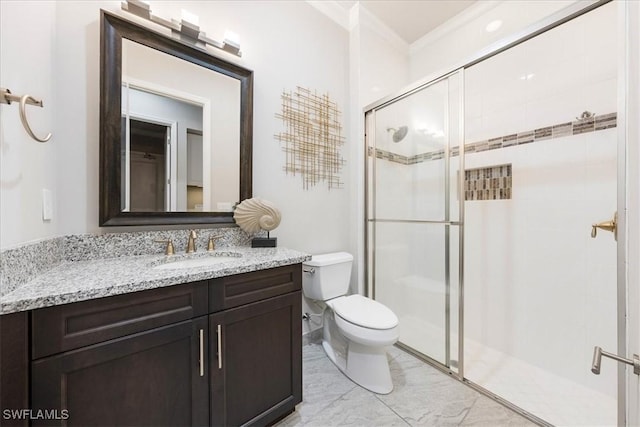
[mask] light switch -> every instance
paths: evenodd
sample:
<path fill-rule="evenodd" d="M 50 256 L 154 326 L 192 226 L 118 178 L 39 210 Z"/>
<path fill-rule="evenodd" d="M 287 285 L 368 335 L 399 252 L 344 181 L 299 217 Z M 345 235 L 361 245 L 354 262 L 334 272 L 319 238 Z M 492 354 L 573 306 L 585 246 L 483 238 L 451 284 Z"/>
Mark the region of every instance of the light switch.
<path fill-rule="evenodd" d="M 43 221 L 48 221 L 52 220 L 53 215 L 52 196 L 52 192 L 48 189 L 42 189 L 42 217 Z"/>

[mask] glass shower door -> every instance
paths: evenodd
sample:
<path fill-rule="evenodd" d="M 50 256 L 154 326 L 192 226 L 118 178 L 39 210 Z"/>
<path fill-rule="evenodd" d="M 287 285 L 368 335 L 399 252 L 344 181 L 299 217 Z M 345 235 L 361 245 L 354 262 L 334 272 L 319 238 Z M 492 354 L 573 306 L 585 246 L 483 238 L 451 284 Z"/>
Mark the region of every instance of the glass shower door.
<path fill-rule="evenodd" d="M 462 79 L 459 71 L 369 112 L 366 117 L 368 158 L 367 213 L 368 283 L 370 296 L 389 307 L 399 318 L 400 344 L 448 367 L 457 367 L 458 288 L 460 264 L 459 248 L 461 208 L 459 201 L 460 182 L 458 178 L 462 157 L 459 152 Z"/>
<path fill-rule="evenodd" d="M 616 425 L 618 418 L 618 384 L 615 363 L 606 362 L 608 370 L 596 376 L 590 371 L 594 346 L 616 350 L 618 342 L 617 243 L 612 233 L 601 231 L 592 239 L 592 224 L 612 219 L 618 203 L 618 73 L 617 62 L 618 6 L 613 1 L 479 63 L 465 69 L 465 129 L 467 173 L 507 167 L 508 196 L 497 200 L 473 197 L 465 205 L 465 309 L 464 376 L 468 380 L 550 424 L 567 426 Z"/>

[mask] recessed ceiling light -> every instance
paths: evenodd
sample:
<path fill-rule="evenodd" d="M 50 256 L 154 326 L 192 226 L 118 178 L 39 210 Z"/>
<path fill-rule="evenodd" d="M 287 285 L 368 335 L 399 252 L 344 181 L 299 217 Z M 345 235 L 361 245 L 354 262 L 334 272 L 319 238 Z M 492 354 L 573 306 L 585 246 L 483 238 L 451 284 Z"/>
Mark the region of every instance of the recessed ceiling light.
<path fill-rule="evenodd" d="M 502 23 L 502 21 L 500 20 L 493 20 L 495 21 L 491 21 L 485 28 L 486 31 L 489 32 L 493 32 L 497 30 L 501 27 Z"/>

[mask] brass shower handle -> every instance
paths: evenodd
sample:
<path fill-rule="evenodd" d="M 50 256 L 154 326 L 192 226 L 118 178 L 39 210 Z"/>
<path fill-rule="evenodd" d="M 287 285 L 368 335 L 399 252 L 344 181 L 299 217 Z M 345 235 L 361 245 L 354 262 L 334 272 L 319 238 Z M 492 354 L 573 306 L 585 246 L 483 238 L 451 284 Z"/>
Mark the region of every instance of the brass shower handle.
<path fill-rule="evenodd" d="M 602 222 L 598 223 L 592 225 L 591 237 L 594 238 L 597 236 L 597 229 L 599 228 L 603 230 L 609 231 L 614 233 L 614 239 L 618 240 L 617 239 L 617 213 L 616 211 L 612 220 Z"/>

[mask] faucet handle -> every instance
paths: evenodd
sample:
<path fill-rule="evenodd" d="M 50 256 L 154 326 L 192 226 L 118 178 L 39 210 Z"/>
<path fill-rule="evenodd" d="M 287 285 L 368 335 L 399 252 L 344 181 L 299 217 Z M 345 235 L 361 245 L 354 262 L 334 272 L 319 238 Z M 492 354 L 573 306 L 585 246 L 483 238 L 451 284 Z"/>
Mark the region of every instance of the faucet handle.
<path fill-rule="evenodd" d="M 224 236 L 220 235 L 215 236 L 211 235 L 209 238 L 207 247 L 207 251 L 211 251 L 215 250 L 215 240 Z"/>
<path fill-rule="evenodd" d="M 190 230 L 187 245 L 186 253 L 192 253 L 196 252 L 195 241 L 196 237 L 197 239 L 197 234 L 195 230 Z"/>
<path fill-rule="evenodd" d="M 160 243 L 166 244 L 165 255 L 169 256 L 175 254 L 175 249 L 173 243 L 171 239 L 158 239 L 153 241 Z"/>

